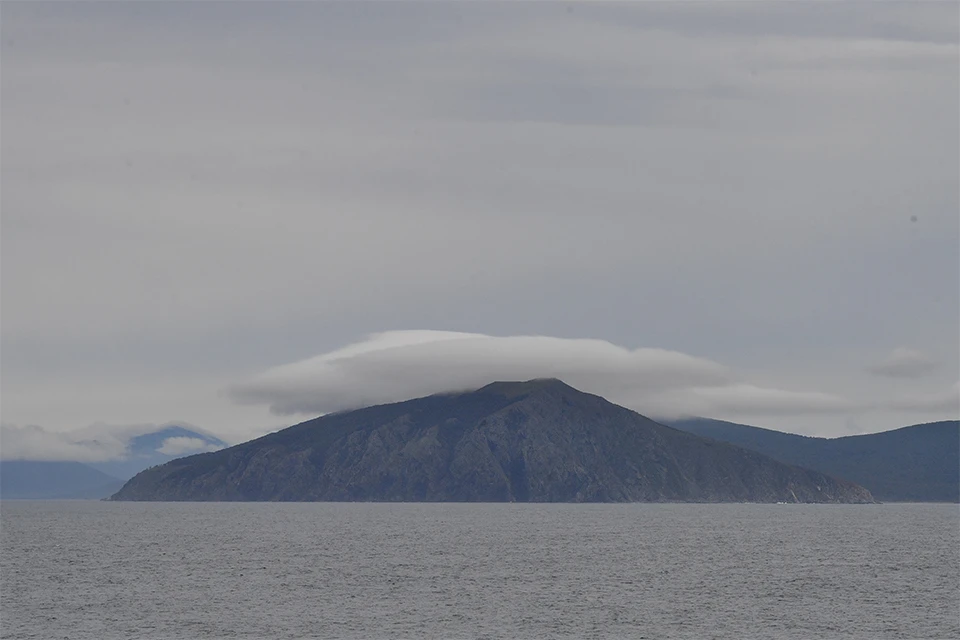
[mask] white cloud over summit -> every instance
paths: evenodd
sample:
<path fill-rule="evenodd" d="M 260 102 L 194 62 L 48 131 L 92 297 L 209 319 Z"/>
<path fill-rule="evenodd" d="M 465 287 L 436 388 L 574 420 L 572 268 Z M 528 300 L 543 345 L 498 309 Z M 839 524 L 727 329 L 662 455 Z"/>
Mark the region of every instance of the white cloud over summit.
<path fill-rule="evenodd" d="M 166 455 L 179 456 L 203 452 L 208 452 L 217 451 L 223 447 L 209 443 L 200 438 L 181 436 L 177 436 L 165 439 L 157 451 Z"/>
<path fill-rule="evenodd" d="M 529 336 L 498 337 L 480 334 L 437 331 L 391 331 L 371 335 L 365 340 L 325 354 L 271 369 L 229 389 L 231 396 L 240 403 L 269 404 L 273 413 L 314 415 L 413 398 L 436 393 L 476 389 L 496 380 L 524 380 L 555 376 L 584 391 L 596 393 L 639 412 L 659 416 L 749 414 L 762 415 L 799 414 L 848 411 L 856 407 L 853 402 L 828 393 L 777 389 L 753 385 L 720 363 L 675 351 L 644 348 L 632 350 L 601 340 Z"/>

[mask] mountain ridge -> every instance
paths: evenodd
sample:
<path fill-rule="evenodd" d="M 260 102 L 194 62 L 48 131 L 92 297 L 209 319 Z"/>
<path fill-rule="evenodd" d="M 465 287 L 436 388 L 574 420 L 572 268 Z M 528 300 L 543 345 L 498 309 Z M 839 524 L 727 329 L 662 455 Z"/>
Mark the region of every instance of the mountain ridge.
<path fill-rule="evenodd" d="M 97 499 L 109 496 L 121 488 L 124 483 L 123 479 L 110 476 L 86 464 L 74 461 L 1 460 L 0 465 L 0 499 Z"/>
<path fill-rule="evenodd" d="M 873 502 L 870 492 L 854 484 L 817 472 L 787 465 L 756 453 L 674 429 L 552 378 L 521 382 L 495 382 L 475 391 L 431 396 L 323 416 L 221 451 L 182 458 L 141 472 L 110 499 L 117 500 L 289 500 L 617 502 L 642 501 Z"/>
<path fill-rule="evenodd" d="M 127 480 L 146 468 L 164 463 L 181 456 L 177 453 L 167 453 L 162 450 L 164 443 L 173 438 L 194 440 L 208 448 L 224 448 L 228 444 L 216 436 L 194 426 L 186 427 L 176 424 L 167 424 L 158 429 L 134 436 L 128 441 L 126 455 L 121 458 L 88 464 L 92 467 L 109 475 Z M 181 455 L 187 455 L 188 451 L 184 451 Z"/>
<path fill-rule="evenodd" d="M 669 426 L 759 452 L 785 463 L 813 469 L 850 480 L 868 488 L 877 500 L 898 501 L 960 502 L 960 421 L 940 421 L 911 425 L 883 432 L 826 438 L 792 434 L 754 426 L 706 418 L 667 420 Z"/>
<path fill-rule="evenodd" d="M 97 499 L 106 498 L 116 493 L 126 481 L 144 469 L 165 463 L 178 457 L 178 452 L 163 449 L 173 439 L 185 446 L 213 449 L 228 446 L 222 440 L 198 428 L 168 424 L 154 430 L 131 437 L 127 443 L 124 455 L 118 458 L 96 462 L 83 462 L 75 460 L 45 460 L 14 458 L 0 460 L 0 496 L 4 499 Z"/>

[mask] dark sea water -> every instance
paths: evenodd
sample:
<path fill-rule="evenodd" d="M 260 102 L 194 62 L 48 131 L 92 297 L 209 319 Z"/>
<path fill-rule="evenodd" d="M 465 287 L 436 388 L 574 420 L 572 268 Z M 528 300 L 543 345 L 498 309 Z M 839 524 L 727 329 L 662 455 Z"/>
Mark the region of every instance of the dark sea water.
<path fill-rule="evenodd" d="M 328 638 L 509 638 L 863 638 L 960 639 L 960 516 L 957 505 L 686 505 L 376 504 L 200 504 L 7 501 L 0 504 L 0 637 L 5 638 L 79 639 Z"/>

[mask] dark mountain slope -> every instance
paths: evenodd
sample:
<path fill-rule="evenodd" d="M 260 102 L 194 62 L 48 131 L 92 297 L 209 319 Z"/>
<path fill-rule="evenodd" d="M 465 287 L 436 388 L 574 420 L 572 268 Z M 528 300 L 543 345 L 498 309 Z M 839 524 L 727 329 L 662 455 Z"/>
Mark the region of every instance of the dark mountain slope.
<path fill-rule="evenodd" d="M 97 499 L 107 497 L 119 489 L 123 484 L 122 480 L 110 476 L 79 462 L 62 461 L 0 460 L 0 499 L 49 499 L 58 498 L 65 499 L 82 498 Z"/>
<path fill-rule="evenodd" d="M 112 498 L 116 500 L 471 501 L 603 502 L 642 501 L 733 501 L 870 502 L 873 498 L 862 487 L 815 472 L 788 466 L 756 453 L 663 426 L 633 412 L 551 379 L 520 383 L 495 383 L 472 393 L 435 396 L 321 417 L 225 450 L 183 458 L 139 473 Z"/>
<path fill-rule="evenodd" d="M 869 489 L 877 500 L 896 501 L 960 501 L 960 421 L 946 421 L 910 426 L 886 432 L 829 439 L 803 436 L 716 420 L 699 418 L 687 420 L 668 421 L 673 427 L 756 451 L 786 463 L 810 468 L 855 482 Z"/>

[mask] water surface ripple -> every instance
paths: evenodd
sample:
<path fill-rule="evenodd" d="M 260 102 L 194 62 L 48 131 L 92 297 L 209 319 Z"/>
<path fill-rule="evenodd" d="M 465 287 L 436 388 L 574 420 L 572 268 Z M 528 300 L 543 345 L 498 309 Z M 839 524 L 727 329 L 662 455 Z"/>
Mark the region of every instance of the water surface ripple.
<path fill-rule="evenodd" d="M 649 505 L 224 503 L 5 502 L 0 505 L 0 637 L 7 639 L 200 639 L 215 638 L 472 639 L 635 638 L 960 639 L 960 516 L 957 505 Z"/>

